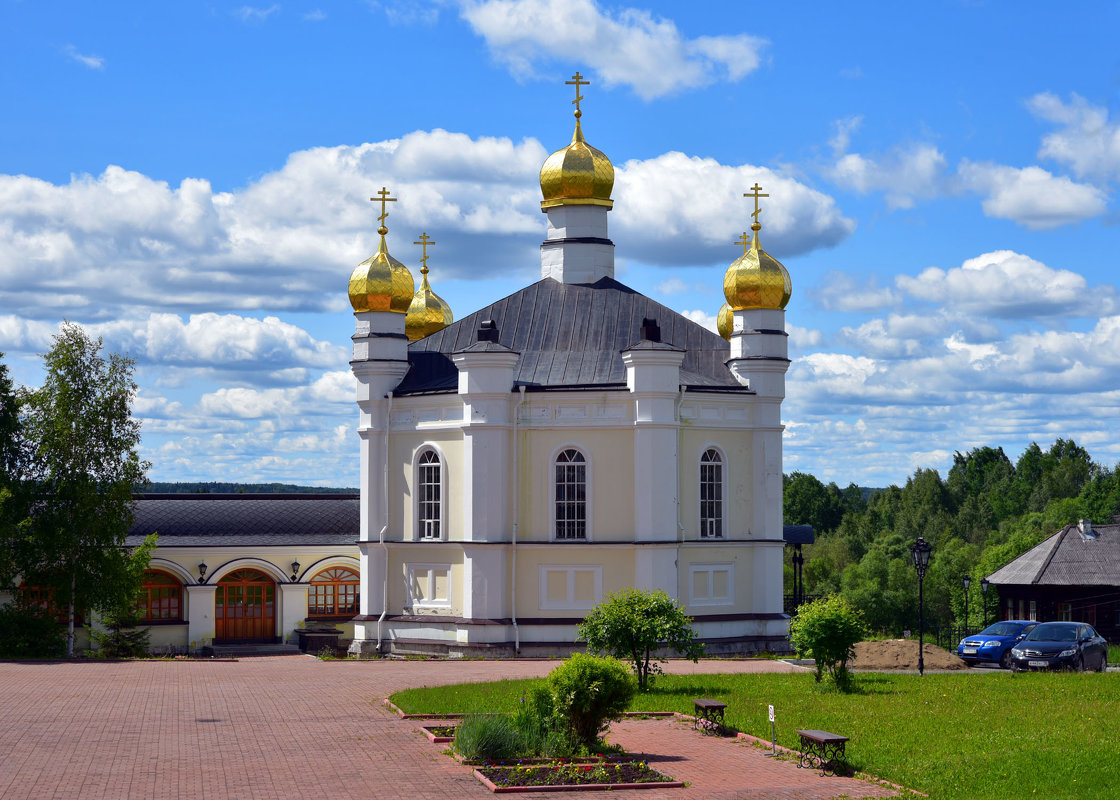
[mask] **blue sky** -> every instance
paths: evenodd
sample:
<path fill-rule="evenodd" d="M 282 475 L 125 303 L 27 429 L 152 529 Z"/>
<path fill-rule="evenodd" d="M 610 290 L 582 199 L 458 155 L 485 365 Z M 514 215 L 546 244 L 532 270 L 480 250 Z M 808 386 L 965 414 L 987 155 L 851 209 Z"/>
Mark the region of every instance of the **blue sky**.
<path fill-rule="evenodd" d="M 1119 460 L 1120 314 L 1116 278 L 1120 168 L 1120 4 L 1100 2 L 1064 15 L 1043 3 L 826 4 L 654 3 L 635 5 L 577 0 L 285 3 L 64 3 L 0 0 L 0 348 L 16 380 L 37 385 L 39 357 L 64 317 L 136 358 L 145 453 L 156 480 L 234 480 L 356 485 L 356 414 L 347 363 L 353 320 L 344 292 L 349 273 L 377 244 L 371 195 L 384 184 L 400 198 L 389 218 L 391 252 L 418 271 L 420 231 L 432 235 L 432 284 L 460 317 L 537 279 L 543 226 L 536 175 L 544 158 L 571 138 L 571 73 L 588 76 L 583 122 L 588 140 L 612 158 L 617 176 L 610 222 L 620 280 L 705 324 L 713 324 L 735 238 L 750 224 L 743 192 L 757 180 L 771 195 L 762 212 L 762 243 L 791 272 L 794 294 L 786 313 L 793 357 L 785 407 L 787 469 L 869 486 L 903 481 L 920 465 L 948 469 L 954 450 L 1002 445 L 1014 460 L 1028 443 L 1072 436 L 1105 465 Z"/>

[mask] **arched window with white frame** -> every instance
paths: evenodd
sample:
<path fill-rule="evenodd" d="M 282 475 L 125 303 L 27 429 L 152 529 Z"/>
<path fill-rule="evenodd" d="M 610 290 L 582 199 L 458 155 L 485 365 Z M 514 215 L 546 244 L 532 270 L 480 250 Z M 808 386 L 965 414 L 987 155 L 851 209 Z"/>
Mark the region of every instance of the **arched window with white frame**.
<path fill-rule="evenodd" d="M 566 448 L 556 456 L 554 464 L 554 534 L 556 540 L 583 540 L 587 538 L 588 523 L 588 512 L 587 462 L 583 454 L 575 448 Z"/>
<path fill-rule="evenodd" d="M 438 453 L 432 448 L 428 447 L 422 451 L 417 462 L 416 485 L 417 505 L 416 509 L 417 529 L 417 538 L 421 540 L 440 540 L 443 535 L 443 466 Z"/>
<path fill-rule="evenodd" d="M 720 452 L 714 448 L 709 448 L 701 455 L 699 478 L 699 502 L 700 539 L 718 539 L 724 537 L 724 469 L 723 458 Z"/>

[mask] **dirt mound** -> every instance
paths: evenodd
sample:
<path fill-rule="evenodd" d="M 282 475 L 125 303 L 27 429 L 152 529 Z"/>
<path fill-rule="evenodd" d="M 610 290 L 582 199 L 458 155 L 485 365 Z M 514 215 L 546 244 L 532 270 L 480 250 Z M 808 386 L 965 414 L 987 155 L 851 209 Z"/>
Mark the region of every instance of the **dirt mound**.
<path fill-rule="evenodd" d="M 849 664 L 850 668 L 858 670 L 916 670 L 918 666 L 918 643 L 916 639 L 896 639 L 880 641 L 868 641 L 857 643 L 855 647 L 855 657 Z M 926 641 L 923 651 L 924 667 L 929 670 L 959 670 L 968 668 L 967 664 L 949 652 Z"/>

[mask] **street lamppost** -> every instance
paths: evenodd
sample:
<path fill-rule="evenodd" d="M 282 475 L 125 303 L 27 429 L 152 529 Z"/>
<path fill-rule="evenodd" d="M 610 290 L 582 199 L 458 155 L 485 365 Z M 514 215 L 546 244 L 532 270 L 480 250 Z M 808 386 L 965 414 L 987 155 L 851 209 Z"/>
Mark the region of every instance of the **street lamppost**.
<path fill-rule="evenodd" d="M 967 574 L 962 577 L 962 583 L 964 591 L 964 635 L 967 636 L 969 628 L 969 615 L 968 611 L 969 597 L 969 592 L 971 581 L 971 577 Z"/>
<path fill-rule="evenodd" d="M 983 615 L 983 620 L 985 628 L 987 627 L 987 609 L 986 596 L 989 585 L 989 580 L 985 576 L 980 582 L 982 595 Z"/>
<path fill-rule="evenodd" d="M 919 584 L 919 653 L 918 666 L 920 675 L 924 677 L 924 659 L 923 655 L 924 641 L 924 576 L 928 567 L 932 546 L 920 536 L 911 547 L 912 560 L 918 576 Z"/>

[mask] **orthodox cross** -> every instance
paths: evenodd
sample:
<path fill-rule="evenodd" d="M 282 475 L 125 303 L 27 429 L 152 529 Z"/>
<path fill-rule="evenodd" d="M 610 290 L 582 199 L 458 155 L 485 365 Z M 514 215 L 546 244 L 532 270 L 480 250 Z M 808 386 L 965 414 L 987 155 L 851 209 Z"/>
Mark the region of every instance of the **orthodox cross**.
<path fill-rule="evenodd" d="M 758 217 L 760 213 L 759 198 L 764 197 L 769 197 L 769 194 L 765 194 L 761 193 L 761 188 L 756 182 L 749 193 L 744 193 L 743 197 L 753 197 L 755 209 L 751 215 L 754 220 L 754 224 L 758 226 Z"/>
<path fill-rule="evenodd" d="M 371 202 L 381 202 L 381 213 L 378 220 L 382 227 L 384 227 L 384 221 L 387 217 L 386 202 L 396 202 L 398 199 L 389 197 L 390 192 L 384 186 L 378 193 L 379 197 L 370 197 Z"/>
<path fill-rule="evenodd" d="M 580 94 L 580 87 L 583 85 L 590 85 L 589 81 L 584 80 L 582 75 L 577 71 L 572 80 L 566 81 L 566 85 L 574 85 L 576 88 L 576 98 L 572 101 L 577 107 L 574 115 L 578 118 L 581 116 L 580 101 L 585 98 Z"/>
<path fill-rule="evenodd" d="M 746 255 L 750 241 L 747 233 L 743 232 L 739 239 L 738 238 L 733 244 L 742 244 L 744 253 Z"/>
<path fill-rule="evenodd" d="M 422 267 L 421 271 L 425 273 L 429 272 L 426 263 L 428 259 L 427 252 L 427 247 L 430 245 L 436 245 L 425 232 L 420 235 L 420 239 L 412 244 L 422 245 Z"/>

